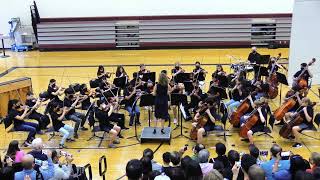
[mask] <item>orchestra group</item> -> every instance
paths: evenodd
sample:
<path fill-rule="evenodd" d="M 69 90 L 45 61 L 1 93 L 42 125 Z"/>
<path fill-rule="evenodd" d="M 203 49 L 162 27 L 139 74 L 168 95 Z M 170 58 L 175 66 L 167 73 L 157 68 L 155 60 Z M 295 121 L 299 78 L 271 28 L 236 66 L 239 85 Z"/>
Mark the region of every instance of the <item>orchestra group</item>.
<path fill-rule="evenodd" d="M 28 92 L 26 102 L 14 99 L 9 101 L 7 118 L 13 121 L 14 129 L 18 131 L 29 131 L 25 144 L 27 147 L 37 134 L 42 134 L 51 123 L 54 131 L 60 132 L 63 136 L 59 144 L 59 148 L 66 148 L 65 142 L 72 142 L 80 136 L 79 131 L 88 131 L 87 122 L 91 128 L 97 122 L 101 130 L 110 134 L 108 148 L 115 148 L 120 143 L 119 138 L 123 138 L 121 131 L 130 129 L 124 125 L 126 117 L 121 109 L 127 110 L 129 117 L 129 126 L 141 125 L 139 100 L 141 102 L 143 96 L 150 95 L 154 97 L 152 106 L 146 107 L 154 113 L 151 118 L 155 121 L 153 134 L 165 134 L 164 125 L 166 121 L 173 122 L 175 126 L 181 126 L 178 115 L 181 110 L 185 121 L 192 121 L 190 139 L 201 143 L 208 132 L 216 130 L 223 130 L 222 126 L 216 125 L 216 121 L 221 121 L 225 117 L 224 123 L 228 122 L 234 127 L 240 129 L 239 136 L 250 143 L 254 143 L 254 133 L 266 131 L 267 123 L 274 122 L 281 127 L 279 134 L 284 138 L 292 139 L 295 147 L 300 147 L 299 132 L 306 129 L 313 129 L 314 103 L 308 97 L 308 91 L 310 87 L 309 79 L 313 77 L 308 67 L 315 63 L 315 58 L 309 63 L 302 63 L 299 71 L 294 74 L 292 87 L 286 95 L 284 102 L 273 111 L 269 108 L 273 98 L 278 96 L 280 80 L 279 71 L 287 69 L 279 63 L 280 56 L 270 58 L 266 66 L 267 74 L 260 72 L 260 64 L 261 56 L 254 46 L 246 62 L 239 65 L 233 65 L 233 73 L 227 74 L 221 65 L 216 65 L 216 70 L 212 72 L 210 84 L 206 84 L 205 80 L 209 72 L 202 68 L 200 62 L 196 62 L 192 72 L 186 72 L 179 62 L 175 63 L 170 75 L 167 70 L 163 70 L 157 75 L 159 79 L 155 80 L 155 72 L 149 71 L 145 65 L 141 64 L 139 70 L 133 74 L 132 79 L 130 79 L 123 66 L 118 66 L 115 73 L 105 71 L 103 66 L 98 66 L 97 77 L 89 82 L 90 88 L 85 84 L 74 83 L 65 88 L 58 85 L 56 79 L 51 79 L 45 92 L 40 93 L 37 99 L 32 92 Z M 187 101 L 174 102 L 174 95 L 187 96 Z M 73 127 L 64 123 L 67 119 L 75 122 Z M 42 113 L 38 112 L 42 104 L 46 110 Z M 35 119 L 38 123 L 27 122 L 25 119 Z M 255 67 L 252 69 L 245 68 L 248 66 Z M 169 115 L 171 110 L 173 115 Z"/>

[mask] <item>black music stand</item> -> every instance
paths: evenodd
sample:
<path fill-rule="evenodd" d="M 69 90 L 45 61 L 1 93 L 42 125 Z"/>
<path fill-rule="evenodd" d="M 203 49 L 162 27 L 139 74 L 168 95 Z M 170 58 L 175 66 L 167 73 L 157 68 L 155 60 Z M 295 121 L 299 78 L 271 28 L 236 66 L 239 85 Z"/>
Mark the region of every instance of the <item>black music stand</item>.
<path fill-rule="evenodd" d="M 218 75 L 217 78 L 220 83 L 221 86 L 227 88 L 229 86 L 228 81 L 228 80 L 227 76 L 222 75 Z"/>
<path fill-rule="evenodd" d="M 222 99 L 228 99 L 228 96 L 226 92 L 226 89 L 221 87 L 215 86 L 211 86 L 211 89 L 210 87 L 209 92 L 215 95 L 217 93 L 219 93 L 219 97 Z"/>
<path fill-rule="evenodd" d="M 155 102 L 155 96 L 154 98 L 153 94 L 145 94 L 141 96 L 140 102 L 139 106 L 142 107 L 147 107 L 145 106 L 153 107 L 153 106 Z M 151 110 L 152 109 L 148 108 L 148 123 L 150 128 L 151 125 Z M 170 125 L 170 122 L 169 123 Z"/>
<path fill-rule="evenodd" d="M 226 137 L 228 136 L 232 136 L 231 134 L 227 134 L 227 131 L 230 131 L 226 129 L 226 124 L 228 116 L 227 108 L 226 108 L 224 103 L 222 102 L 221 102 L 219 107 L 220 111 L 223 115 L 222 114 L 221 120 L 220 120 L 223 125 L 223 134 L 218 134 L 217 137 L 219 137 L 223 136 L 225 141 L 226 141 Z M 221 107 L 222 105 L 222 109 Z"/>
<path fill-rule="evenodd" d="M 114 77 L 113 84 L 117 87 L 123 89 L 125 89 L 127 82 L 127 78 L 128 80 L 127 76 L 121 76 L 123 77 L 115 78 Z"/>
<path fill-rule="evenodd" d="M 3 35 L 1 39 L 2 43 L 2 53 L 3 53 L 0 57 L 2 58 L 6 58 L 11 56 L 7 55 L 6 56 L 5 50 L 4 43 L 4 39 Z M 1 35 L 0 34 L 0 36 L 1 36 Z"/>
<path fill-rule="evenodd" d="M 150 72 L 148 73 L 144 73 L 142 76 L 142 81 L 148 82 L 149 80 L 153 82 L 154 84 L 155 82 L 156 73 L 154 72 Z"/>
<path fill-rule="evenodd" d="M 279 106 L 281 106 L 282 91 L 282 84 L 289 86 L 287 85 L 289 85 L 286 77 L 284 74 L 277 72 L 276 73 L 278 82 L 280 83 L 280 90 L 279 94 L 280 92 L 279 99 L 280 97 Z"/>
<path fill-rule="evenodd" d="M 183 128 L 184 128 L 188 129 L 185 127 L 183 127 L 182 115 L 180 113 L 181 109 L 180 108 L 180 104 L 185 105 L 183 104 L 187 104 L 187 96 L 184 94 L 172 93 L 171 96 L 171 105 L 175 105 L 178 106 L 178 122 L 180 119 L 180 134 L 177 136 L 172 139 L 174 139 L 179 137 L 182 136 L 189 139 L 189 137 L 185 136 L 183 133 Z M 177 127 L 174 129 L 175 130 Z"/>
<path fill-rule="evenodd" d="M 191 93 L 194 89 L 193 82 L 191 81 L 185 81 L 183 82 L 185 89 L 185 91 L 188 93 L 186 94 L 191 94 Z"/>
<path fill-rule="evenodd" d="M 254 71 L 257 77 L 264 76 L 266 77 L 269 76 L 269 73 L 267 68 L 262 66 L 256 65 L 254 67 Z"/>
<path fill-rule="evenodd" d="M 128 137 L 127 138 L 127 139 L 136 138 L 136 139 L 140 144 L 141 142 L 138 136 L 137 129 L 137 117 L 135 114 L 133 121 L 134 119 L 134 128 L 135 132 L 134 136 Z M 137 98 L 132 105 L 132 108 L 135 107 L 136 104 L 138 100 L 139 99 L 141 98 Z"/>
<path fill-rule="evenodd" d="M 266 135 L 267 136 L 273 139 L 274 138 L 271 134 L 270 136 L 271 131 L 268 126 L 268 124 L 273 128 L 274 123 L 275 119 L 272 114 L 271 116 L 270 114 L 269 121 L 267 118 L 266 121 L 264 125 L 264 129 L 262 133 L 257 135 L 258 136 Z"/>
<path fill-rule="evenodd" d="M 256 64 L 268 64 L 270 60 L 270 55 L 260 55 L 260 58 L 257 62 L 256 60 Z"/>
<path fill-rule="evenodd" d="M 192 74 L 193 73 L 180 73 L 176 75 L 176 79 L 177 83 L 184 83 L 186 81 L 191 81 L 192 79 L 191 80 Z"/>

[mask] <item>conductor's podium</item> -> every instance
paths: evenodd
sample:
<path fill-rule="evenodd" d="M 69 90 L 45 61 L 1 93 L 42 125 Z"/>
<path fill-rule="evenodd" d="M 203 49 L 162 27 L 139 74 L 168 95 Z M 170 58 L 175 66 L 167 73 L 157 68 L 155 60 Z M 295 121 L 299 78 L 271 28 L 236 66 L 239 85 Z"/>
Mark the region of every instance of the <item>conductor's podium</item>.
<path fill-rule="evenodd" d="M 161 132 L 161 128 L 156 128 L 156 134 L 153 134 L 154 127 L 144 127 L 142 131 L 140 139 L 141 143 L 148 142 L 168 142 L 170 145 L 171 141 L 171 128 L 169 127 L 165 127 L 164 130 L 165 134 L 162 134 Z"/>

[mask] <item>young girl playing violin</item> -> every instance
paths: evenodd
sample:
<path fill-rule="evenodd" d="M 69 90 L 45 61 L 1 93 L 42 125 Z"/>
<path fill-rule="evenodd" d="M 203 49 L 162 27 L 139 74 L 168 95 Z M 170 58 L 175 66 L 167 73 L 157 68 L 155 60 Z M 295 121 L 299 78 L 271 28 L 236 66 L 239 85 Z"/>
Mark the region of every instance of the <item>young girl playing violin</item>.
<path fill-rule="evenodd" d="M 255 101 L 254 102 L 254 107 L 257 111 L 255 112 L 258 113 L 258 119 L 259 119 L 252 127 L 248 132 L 247 130 L 247 136 L 250 144 L 254 144 L 253 134 L 257 132 L 264 132 L 264 128 L 268 112 L 270 115 L 271 111 L 266 99 L 263 97 L 261 97 L 261 98 Z M 241 127 L 245 125 L 245 123 L 249 120 L 253 114 L 252 114 L 249 113 L 245 115 L 241 117 L 240 121 L 240 125 Z M 251 116 L 249 116 L 250 114 Z"/>

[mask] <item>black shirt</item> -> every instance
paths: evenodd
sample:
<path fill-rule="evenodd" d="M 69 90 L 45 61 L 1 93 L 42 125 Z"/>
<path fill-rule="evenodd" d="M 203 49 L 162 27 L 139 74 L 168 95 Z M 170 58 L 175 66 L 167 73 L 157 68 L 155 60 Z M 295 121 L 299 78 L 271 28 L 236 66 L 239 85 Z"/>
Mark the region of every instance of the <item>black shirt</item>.
<path fill-rule="evenodd" d="M 112 125 L 110 123 L 109 119 L 108 112 L 100 109 L 96 109 L 95 113 L 95 117 L 97 118 L 99 122 L 99 126 L 102 127 L 112 127 Z"/>
<path fill-rule="evenodd" d="M 58 114 L 55 112 L 51 112 L 50 114 L 52 121 L 53 127 L 55 131 L 59 131 L 60 128 L 64 127 L 65 124 L 60 120 L 58 119 L 61 115 L 62 114 Z"/>
<path fill-rule="evenodd" d="M 297 71 L 294 75 L 295 78 L 299 77 L 299 76 L 302 78 L 306 80 L 308 80 L 310 77 L 310 75 L 308 71 L 307 70 L 300 76 L 300 73 L 301 74 L 303 70 L 298 70 L 300 71 Z"/>
<path fill-rule="evenodd" d="M 136 94 L 135 94 L 133 95 L 132 95 L 130 99 L 126 99 L 125 101 L 125 105 L 126 107 L 129 106 L 133 106 L 133 102 L 134 103 L 136 98 Z M 127 96 L 131 96 L 129 95 L 133 92 L 128 90 L 130 89 L 126 88 L 124 91 L 124 96 L 126 97 Z"/>
<path fill-rule="evenodd" d="M 21 116 L 23 113 L 23 111 L 20 111 L 14 110 L 13 109 L 9 111 L 9 117 L 12 121 L 13 119 L 14 125 L 15 126 L 22 124 L 24 121 L 22 120 L 16 119 L 16 116 Z"/>
<path fill-rule="evenodd" d="M 72 106 L 73 102 L 73 101 L 67 98 L 65 98 L 63 102 L 63 106 L 66 107 L 70 108 Z M 67 116 L 69 116 L 73 114 L 74 112 L 75 114 L 75 109 L 74 108 L 70 110 L 66 115 Z"/>
<path fill-rule="evenodd" d="M 200 73 L 194 75 L 195 77 L 195 79 L 196 77 L 198 81 L 204 81 L 205 79 L 204 73 L 203 72 L 199 72 Z M 194 68 L 193 73 L 195 73 L 199 71 L 203 71 L 205 69 L 201 68 L 198 68 L 200 69 L 195 69 Z"/>
<path fill-rule="evenodd" d="M 252 63 L 258 63 L 256 62 L 260 61 L 261 56 L 258 52 L 252 53 L 254 52 L 251 52 L 248 57 L 248 60 Z"/>
<path fill-rule="evenodd" d="M 297 109 L 297 112 L 301 111 L 300 114 L 303 119 L 305 120 L 302 122 L 306 124 L 310 127 L 314 126 L 313 125 L 313 123 L 311 119 L 310 123 L 306 118 L 304 111 L 302 109 L 306 106 L 301 106 L 301 107 Z M 313 119 L 314 111 L 312 106 L 307 106 L 307 112 L 309 116 Z"/>
<path fill-rule="evenodd" d="M 59 99 L 58 96 L 59 95 L 52 95 L 54 94 L 51 94 L 55 92 L 59 89 L 55 87 L 57 86 L 53 87 L 52 88 L 49 84 L 47 91 L 49 95 L 49 98 L 52 99 Z"/>
<path fill-rule="evenodd" d="M 87 97 L 86 99 L 81 102 L 82 108 L 83 110 L 87 110 L 91 104 L 90 99 L 90 97 Z M 80 91 L 81 96 L 82 95 L 86 95 L 86 92 L 82 91 Z"/>

